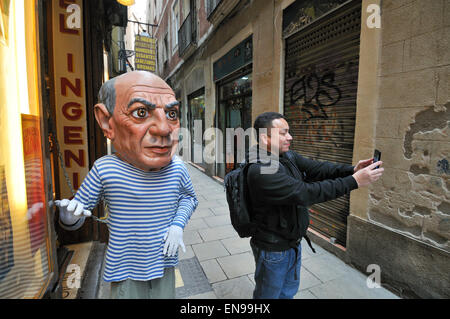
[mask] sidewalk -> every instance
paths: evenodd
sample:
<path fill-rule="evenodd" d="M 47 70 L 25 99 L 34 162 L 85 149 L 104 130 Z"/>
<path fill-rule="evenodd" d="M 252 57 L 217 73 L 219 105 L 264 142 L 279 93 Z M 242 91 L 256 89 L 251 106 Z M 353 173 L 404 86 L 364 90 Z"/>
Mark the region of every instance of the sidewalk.
<path fill-rule="evenodd" d="M 184 242 L 186 246 L 186 253 L 180 252 L 180 260 L 179 265 L 176 269 L 176 290 L 177 298 L 199 299 L 252 299 L 254 284 L 253 274 L 255 269 L 255 265 L 248 238 L 243 239 L 238 236 L 231 225 L 223 186 L 190 164 L 186 164 L 190 174 L 199 202 L 199 206 L 192 216 L 185 229 L 184 236 Z M 353 268 L 319 246 L 313 243 L 316 253 L 315 255 L 305 243 L 302 250 L 302 266 L 300 280 L 300 289 L 295 298 L 300 299 L 325 299 L 334 298 L 357 299 L 365 298 L 388 299 L 395 299 L 400 298 L 384 288 L 368 288 L 366 284 L 367 276 Z M 97 298 L 106 300 L 109 296 L 109 284 L 104 282 L 100 283 Z"/>

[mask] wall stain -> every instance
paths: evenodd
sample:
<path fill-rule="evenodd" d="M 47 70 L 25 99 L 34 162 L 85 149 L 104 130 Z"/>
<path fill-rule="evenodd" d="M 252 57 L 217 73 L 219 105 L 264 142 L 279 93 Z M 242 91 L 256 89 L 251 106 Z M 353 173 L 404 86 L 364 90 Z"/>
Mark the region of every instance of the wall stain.
<path fill-rule="evenodd" d="M 410 173 L 411 171 L 414 175 L 425 174 L 429 174 L 430 172 L 428 168 L 426 167 L 420 167 L 420 166 L 416 164 L 412 164 L 410 168 Z"/>
<path fill-rule="evenodd" d="M 440 212 L 447 215 L 450 215 L 450 203 L 444 201 L 437 207 Z"/>
<path fill-rule="evenodd" d="M 412 153 L 412 145 L 413 135 L 418 132 L 426 132 L 431 131 L 437 128 L 439 129 L 443 129 L 447 126 L 447 122 L 450 121 L 450 113 L 448 110 L 440 112 L 435 112 L 433 108 L 428 108 L 428 109 L 418 113 L 415 118 L 415 123 L 411 124 L 409 130 L 406 132 L 404 140 L 404 154 L 406 158 L 411 159 Z"/>

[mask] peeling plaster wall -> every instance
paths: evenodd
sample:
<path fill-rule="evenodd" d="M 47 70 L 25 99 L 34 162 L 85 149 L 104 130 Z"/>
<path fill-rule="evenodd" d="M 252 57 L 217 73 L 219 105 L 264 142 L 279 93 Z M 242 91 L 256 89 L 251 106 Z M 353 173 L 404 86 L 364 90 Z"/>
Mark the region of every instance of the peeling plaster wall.
<path fill-rule="evenodd" d="M 450 140 L 449 136 L 450 116 L 450 1 L 446 0 L 423 1 L 419 0 L 384 0 L 382 4 L 381 50 L 378 79 L 379 87 L 379 102 L 375 132 L 375 147 L 381 150 L 385 169 L 382 179 L 369 188 L 368 220 L 389 229 L 450 252 Z"/>

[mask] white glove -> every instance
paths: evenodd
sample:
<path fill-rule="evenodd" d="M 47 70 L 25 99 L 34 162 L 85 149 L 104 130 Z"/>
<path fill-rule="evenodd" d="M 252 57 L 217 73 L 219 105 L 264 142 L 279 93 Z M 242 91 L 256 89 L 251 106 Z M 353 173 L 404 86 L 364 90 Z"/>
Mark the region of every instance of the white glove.
<path fill-rule="evenodd" d="M 60 208 L 60 219 L 63 224 L 67 225 L 71 225 L 75 224 L 78 220 L 84 216 L 88 217 L 92 215 L 90 211 L 85 209 L 83 204 L 74 199 L 71 200 L 65 199 L 61 200 L 57 200 L 53 203 Z"/>
<path fill-rule="evenodd" d="M 34 203 L 27 211 L 27 216 L 26 214 L 27 220 L 31 220 L 35 215 L 37 213 L 41 210 L 44 206 L 42 202 L 37 202 L 39 203 Z"/>
<path fill-rule="evenodd" d="M 179 246 L 181 246 L 183 252 L 186 252 L 185 246 L 183 242 L 183 229 L 180 227 L 175 225 L 171 225 L 168 230 L 164 236 L 163 241 L 165 241 L 165 244 L 163 250 L 163 254 L 169 256 L 175 256 L 177 252 Z"/>

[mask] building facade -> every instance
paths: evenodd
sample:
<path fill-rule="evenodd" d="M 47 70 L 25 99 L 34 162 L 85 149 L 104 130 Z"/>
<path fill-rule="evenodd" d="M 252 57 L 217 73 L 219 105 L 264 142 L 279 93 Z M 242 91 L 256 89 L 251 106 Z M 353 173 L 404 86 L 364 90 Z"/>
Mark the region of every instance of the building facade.
<path fill-rule="evenodd" d="M 352 164 L 372 156 L 375 148 L 381 151 L 385 169 L 382 179 L 368 188 L 357 190 L 340 199 L 311 207 L 311 237 L 322 246 L 365 273 L 370 265 L 379 265 L 382 283 L 404 297 L 441 298 L 450 296 L 450 242 L 449 142 L 448 135 L 450 92 L 449 26 L 450 4 L 448 0 L 424 1 L 326 0 L 320 1 L 268 0 L 248 1 L 226 0 L 168 0 L 154 13 L 158 56 L 157 73 L 170 83 L 182 105 L 182 124 L 184 131 L 180 154 L 206 173 L 219 181 L 242 160 L 242 147 L 255 143 L 250 128 L 257 115 L 266 111 L 280 112 L 287 118 L 294 140 L 291 148 L 303 155 L 315 159 Z"/>

